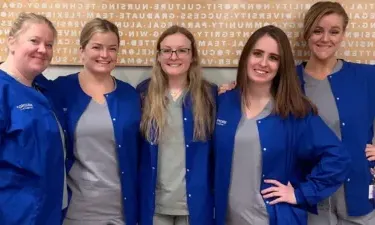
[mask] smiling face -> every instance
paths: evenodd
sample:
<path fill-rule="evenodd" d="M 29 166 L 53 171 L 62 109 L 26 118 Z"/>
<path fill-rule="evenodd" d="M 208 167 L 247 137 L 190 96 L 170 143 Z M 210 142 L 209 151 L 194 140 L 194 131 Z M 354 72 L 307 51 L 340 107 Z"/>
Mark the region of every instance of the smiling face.
<path fill-rule="evenodd" d="M 53 56 L 54 32 L 47 24 L 43 23 L 33 23 L 29 22 L 24 24 L 19 34 L 14 37 L 10 37 L 8 46 L 9 50 L 13 55 L 16 66 L 19 71 L 24 74 L 29 74 L 35 76 L 43 72 L 49 65 L 51 61 Z"/>
<path fill-rule="evenodd" d="M 265 35 L 259 39 L 254 46 L 250 53 L 248 57 L 247 66 L 247 74 L 249 79 L 251 83 L 256 84 L 271 84 L 278 71 L 279 67 L 280 57 L 279 48 L 277 43 L 274 39 L 267 35 Z"/>
<path fill-rule="evenodd" d="M 336 53 L 340 47 L 340 45 L 343 40 L 345 35 L 344 22 L 344 18 L 338 14 L 334 13 L 323 16 L 322 18 L 313 29 L 311 35 L 308 40 L 308 44 L 310 51 L 311 49 L 312 56 L 322 61 L 328 60 L 335 56 L 335 52 Z"/>
<path fill-rule="evenodd" d="M 102 74 L 107 75 L 111 73 L 115 66 L 117 61 L 117 53 L 119 48 L 118 43 L 118 39 L 115 33 L 111 32 L 96 32 L 91 38 L 85 47 L 81 48 L 81 59 L 85 68 L 86 69 L 95 74 Z"/>
<path fill-rule="evenodd" d="M 190 40 L 184 35 L 180 33 L 176 33 L 171 35 L 167 36 L 161 41 L 160 45 L 160 49 L 158 55 L 158 60 L 160 64 L 163 71 L 169 76 L 181 76 L 186 75 L 189 70 L 190 66 L 192 62 L 192 44 Z"/>

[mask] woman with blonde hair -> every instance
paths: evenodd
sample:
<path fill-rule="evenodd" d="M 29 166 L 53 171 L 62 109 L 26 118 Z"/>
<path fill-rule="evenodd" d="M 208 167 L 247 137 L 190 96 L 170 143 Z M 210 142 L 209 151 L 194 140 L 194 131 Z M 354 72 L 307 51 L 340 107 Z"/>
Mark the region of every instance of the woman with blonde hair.
<path fill-rule="evenodd" d="M 345 38 L 345 34 L 349 20 L 348 14 L 340 3 L 329 1 L 317 1 L 307 12 L 304 19 L 303 36 L 311 53 L 309 60 L 297 66 L 297 70 L 304 93 L 317 106 L 320 116 L 342 142 L 350 153 L 352 162 L 349 174 L 345 182 L 332 197 L 326 199 L 318 204 L 318 215 L 309 214 L 309 224 L 315 225 L 336 224 L 349 225 L 353 224 L 366 225 L 375 224 L 375 196 L 373 179 L 375 179 L 371 173 L 371 168 L 375 167 L 375 148 L 372 144 L 373 134 L 372 128 L 375 115 L 375 66 L 350 62 L 337 58 L 336 54 Z M 234 85 L 222 85 L 221 91 L 229 90 Z"/>
<path fill-rule="evenodd" d="M 370 171 L 370 165 L 374 166 L 375 148 L 371 145 L 375 103 L 375 66 L 348 62 L 337 58 L 336 54 L 344 39 L 349 19 L 347 14 L 340 3 L 328 1 L 319 1 L 311 6 L 305 15 L 303 36 L 311 52 L 309 60 L 297 66 L 297 70 L 305 93 L 309 99 L 317 105 L 321 117 L 342 142 L 351 155 L 352 162 L 349 174 L 345 182 L 333 196 L 321 202 L 318 206 L 318 215 L 309 214 L 309 224 L 315 225 L 335 224 L 348 225 L 353 224 L 366 225 L 375 224 L 375 213 L 374 209 L 375 203 L 374 196 L 371 190 L 372 177 Z"/>
<path fill-rule="evenodd" d="M 68 209 L 64 221 L 64 225 L 101 225 L 105 224 L 118 225 L 137 225 L 137 192 L 139 124 L 141 116 L 140 111 L 140 99 L 138 94 L 132 86 L 113 77 L 111 73 L 115 67 L 119 50 L 120 37 L 116 25 L 105 19 L 96 18 L 87 22 L 81 31 L 80 40 L 80 56 L 84 67 L 80 72 L 58 78 L 53 82 L 62 97 L 65 110 L 69 145 L 67 157 L 67 166 L 68 174 L 67 181 L 71 195 Z"/>
<path fill-rule="evenodd" d="M 32 13 L 20 13 L 10 29 L 7 45 L 8 49 L 7 59 L 0 66 L 0 210 L 0 224 L 7 225 L 51 225 L 60 224 L 61 220 L 62 209 L 66 207 L 67 199 L 64 184 L 64 128 L 62 107 L 57 105 L 58 99 L 50 83 L 41 73 L 49 66 L 53 56 L 53 46 L 57 37 L 57 33 L 53 24 L 46 17 Z"/>
<path fill-rule="evenodd" d="M 143 138 L 141 146 L 140 175 L 140 225 L 199 225 L 203 224 L 208 225 L 213 223 L 212 147 L 210 141 L 214 125 L 216 88 L 202 78 L 200 63 L 195 39 L 191 32 L 182 27 L 172 26 L 163 32 L 157 41 L 155 62 L 152 73 L 151 78 L 141 83 L 137 88 L 141 95 L 143 103 L 141 126 L 141 131 Z"/>

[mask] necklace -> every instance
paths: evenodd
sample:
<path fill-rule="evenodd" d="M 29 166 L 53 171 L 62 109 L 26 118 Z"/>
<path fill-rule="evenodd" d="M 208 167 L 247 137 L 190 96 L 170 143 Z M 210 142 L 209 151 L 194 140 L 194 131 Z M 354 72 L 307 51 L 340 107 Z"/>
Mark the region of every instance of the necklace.
<path fill-rule="evenodd" d="M 171 95 L 174 100 L 178 98 L 182 92 L 182 89 L 179 89 L 175 90 L 169 90 L 170 95 Z"/>

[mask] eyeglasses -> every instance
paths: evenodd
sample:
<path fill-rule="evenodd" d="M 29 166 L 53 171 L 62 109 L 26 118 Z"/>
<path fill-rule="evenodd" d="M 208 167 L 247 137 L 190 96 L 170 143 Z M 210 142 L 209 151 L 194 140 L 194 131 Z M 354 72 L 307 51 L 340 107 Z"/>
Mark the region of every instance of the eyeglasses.
<path fill-rule="evenodd" d="M 177 58 L 184 58 L 188 56 L 190 51 L 190 49 L 188 48 L 181 48 L 179 49 L 174 50 L 170 49 L 160 49 L 159 51 L 159 55 L 164 58 L 168 59 L 172 57 L 173 53 L 175 53 Z"/>

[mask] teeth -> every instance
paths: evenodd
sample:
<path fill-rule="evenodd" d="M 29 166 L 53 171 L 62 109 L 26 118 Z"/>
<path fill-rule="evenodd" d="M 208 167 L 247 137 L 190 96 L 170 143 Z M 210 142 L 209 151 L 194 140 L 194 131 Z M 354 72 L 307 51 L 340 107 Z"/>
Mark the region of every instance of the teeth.
<path fill-rule="evenodd" d="M 179 67 L 181 65 L 177 64 L 169 64 L 170 67 Z"/>
<path fill-rule="evenodd" d="M 262 74 L 266 74 L 267 72 L 259 70 L 255 70 L 255 72 Z"/>

